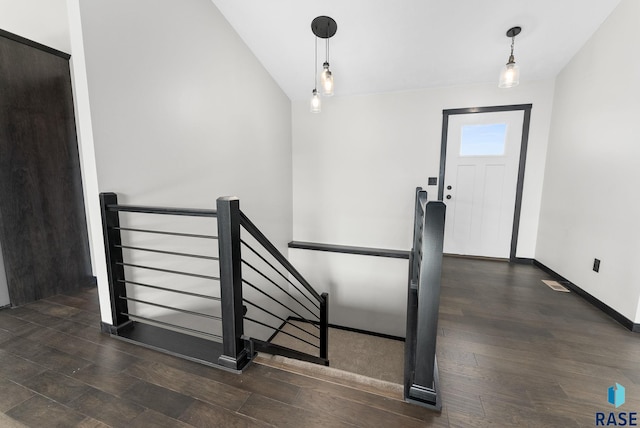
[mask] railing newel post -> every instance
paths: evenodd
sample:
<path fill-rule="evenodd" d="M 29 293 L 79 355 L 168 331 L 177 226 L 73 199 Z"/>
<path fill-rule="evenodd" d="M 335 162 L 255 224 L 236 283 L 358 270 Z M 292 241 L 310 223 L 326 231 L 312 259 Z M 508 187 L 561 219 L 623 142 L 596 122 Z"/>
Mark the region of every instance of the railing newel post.
<path fill-rule="evenodd" d="M 328 302 L 329 296 L 327 292 L 321 294 L 322 301 L 321 299 L 320 304 L 320 358 L 325 359 L 328 366 L 328 333 L 329 323 Z"/>
<path fill-rule="evenodd" d="M 427 202 L 425 193 L 422 199 L 421 192 L 419 188 L 416 197 L 416 207 L 413 250 L 410 259 L 407 313 L 407 335 L 405 349 L 405 400 L 441 411 L 441 404 L 436 353 L 437 327 L 441 284 L 444 228 L 446 207 L 442 201 Z"/>
<path fill-rule="evenodd" d="M 241 269 L 240 214 L 239 201 L 237 197 L 219 197 L 217 201 L 217 214 L 220 276 L 220 285 L 223 343 L 223 353 L 219 358 L 218 363 L 222 366 L 235 370 L 241 370 L 249 362 L 250 356 L 245 348 L 243 324 L 242 278 Z"/>
<path fill-rule="evenodd" d="M 99 193 L 102 218 L 102 222 L 109 287 L 110 302 L 112 317 L 112 324 L 109 328 L 109 333 L 116 334 L 120 330 L 131 325 L 132 322 L 127 315 L 122 315 L 128 313 L 128 305 L 126 300 L 119 297 L 127 297 L 126 283 L 124 283 L 125 277 L 123 262 L 123 253 L 120 247 L 122 244 L 118 211 L 114 210 L 109 210 L 109 205 L 117 205 L 117 194 L 113 193 Z"/>

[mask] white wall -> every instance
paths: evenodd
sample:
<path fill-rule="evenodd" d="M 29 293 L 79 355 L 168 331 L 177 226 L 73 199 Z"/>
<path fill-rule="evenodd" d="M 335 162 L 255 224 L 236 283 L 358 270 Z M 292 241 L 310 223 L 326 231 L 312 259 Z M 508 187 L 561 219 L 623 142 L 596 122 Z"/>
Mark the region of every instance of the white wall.
<path fill-rule="evenodd" d="M 66 0 L 0 0 L 0 29 L 10 32 L 67 53 L 71 52 L 68 21 L 67 17 Z"/>
<path fill-rule="evenodd" d="M 99 194 L 92 125 L 91 120 L 90 107 L 80 12 L 80 0 L 67 0 L 67 8 L 72 57 L 70 63 L 79 154 L 84 196 L 85 209 L 91 257 L 92 271 L 97 280 L 99 298 L 101 309 L 102 320 L 110 324 L 111 319 L 107 273 L 103 240 L 101 215 L 99 203 L 95 195 Z"/>
<path fill-rule="evenodd" d="M 439 176 L 442 117 L 442 109 L 533 103 L 517 256 L 532 258 L 535 253 L 538 219 L 551 111 L 554 81 L 527 82 L 510 90 L 499 90 L 495 84 L 428 89 L 419 91 L 352 97 L 324 99 L 322 114 L 309 114 L 307 101 L 293 102 L 293 172 L 294 240 L 302 241 L 408 250 L 411 244 L 414 189 L 419 185 L 428 190 L 431 199 L 437 198 L 437 186 L 427 186 L 427 178 Z M 292 257 L 315 286 L 331 292 L 331 322 L 402 336 L 405 326 L 407 261 L 372 259 L 366 261 L 350 255 L 333 255 L 305 250 L 289 250 Z M 368 310 L 366 304 L 384 308 L 391 316 L 375 317 L 380 309 Z M 374 294 L 377 303 L 368 302 L 360 296 Z M 362 266 L 355 270 L 355 263 Z"/>
<path fill-rule="evenodd" d="M 70 1 L 79 5 L 80 22 L 71 22 L 82 32 L 74 38 L 77 46 L 83 47 L 86 66 L 88 104 L 78 113 L 92 134 L 80 144 L 94 146 L 99 191 L 118 192 L 120 202 L 134 204 L 215 208 L 215 198 L 225 195 L 239 196 L 242 210 L 286 253 L 286 244 L 291 238 L 292 208 L 291 135 L 291 106 L 288 99 L 222 16 L 210 0 L 193 0 L 187 3 L 173 0 L 96 0 L 89 2 Z M 109 305 L 102 299 L 102 319 L 110 323 Z M 97 233 L 92 236 L 94 246 L 103 245 Z M 97 194 L 89 195 L 93 205 L 97 204 Z M 105 291 L 98 278 L 101 297 Z"/>
<path fill-rule="evenodd" d="M 640 4 L 634 0 L 624 0 L 566 67 L 557 78 L 536 255 L 538 260 L 636 323 L 640 321 L 638 301 L 640 294 L 640 200 L 635 186 L 640 182 L 640 144 L 636 122 L 640 116 L 638 97 L 640 93 L 640 55 L 636 52 L 640 42 Z M 601 259 L 600 273 L 591 271 L 594 258 Z"/>

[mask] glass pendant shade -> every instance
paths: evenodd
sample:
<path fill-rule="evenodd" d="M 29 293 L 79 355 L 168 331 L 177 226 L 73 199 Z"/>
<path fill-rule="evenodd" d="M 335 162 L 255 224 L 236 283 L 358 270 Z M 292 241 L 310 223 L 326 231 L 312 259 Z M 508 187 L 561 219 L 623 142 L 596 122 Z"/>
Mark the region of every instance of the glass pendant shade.
<path fill-rule="evenodd" d="M 325 62 L 323 65 L 324 69 L 321 74 L 320 78 L 320 82 L 322 90 L 322 94 L 325 96 L 332 96 L 334 93 L 334 82 L 332 73 L 329 69 L 329 63 Z"/>
<path fill-rule="evenodd" d="M 319 95 L 316 89 L 315 88 L 312 92 L 312 96 L 310 102 L 310 111 L 313 113 L 320 113 L 321 111 L 321 100 Z"/>
<path fill-rule="evenodd" d="M 514 62 L 510 62 L 505 65 L 502 70 L 500 76 L 499 84 L 499 88 L 509 88 L 517 86 L 519 84 L 520 74 L 520 69 L 518 65 Z"/>

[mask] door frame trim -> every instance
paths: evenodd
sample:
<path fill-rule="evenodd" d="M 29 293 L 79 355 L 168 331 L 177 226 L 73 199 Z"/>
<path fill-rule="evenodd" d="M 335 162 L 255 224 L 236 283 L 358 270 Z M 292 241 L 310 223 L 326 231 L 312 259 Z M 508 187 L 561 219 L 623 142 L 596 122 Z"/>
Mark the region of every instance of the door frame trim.
<path fill-rule="evenodd" d="M 518 104 L 512 105 L 450 109 L 443 109 L 443 117 L 441 141 L 440 170 L 439 174 L 438 197 L 439 202 L 443 200 L 448 130 L 449 116 L 453 115 L 497 112 L 514 111 L 518 111 L 522 110 L 524 114 L 523 119 L 522 133 L 517 182 L 516 194 L 509 261 L 513 262 L 517 260 L 516 255 L 520 220 L 524 179 L 529 133 L 532 104 Z"/>

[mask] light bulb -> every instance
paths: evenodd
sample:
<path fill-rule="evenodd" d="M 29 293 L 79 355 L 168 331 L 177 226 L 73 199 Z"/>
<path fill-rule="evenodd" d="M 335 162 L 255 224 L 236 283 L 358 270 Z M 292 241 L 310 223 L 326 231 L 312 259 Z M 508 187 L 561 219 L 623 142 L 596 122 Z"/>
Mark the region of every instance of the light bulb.
<path fill-rule="evenodd" d="M 310 102 L 310 111 L 313 113 L 320 113 L 321 111 L 321 102 L 320 97 L 316 89 L 315 88 L 312 92 L 312 96 Z"/>
<path fill-rule="evenodd" d="M 320 78 L 320 82 L 323 92 L 323 96 L 332 96 L 334 93 L 334 82 L 332 73 L 329 69 L 329 63 L 325 62 L 323 65 L 324 70 L 322 72 Z"/>
<path fill-rule="evenodd" d="M 499 88 L 509 88 L 517 86 L 519 84 L 520 70 L 519 66 L 515 62 L 509 61 L 503 68 L 500 75 Z"/>

